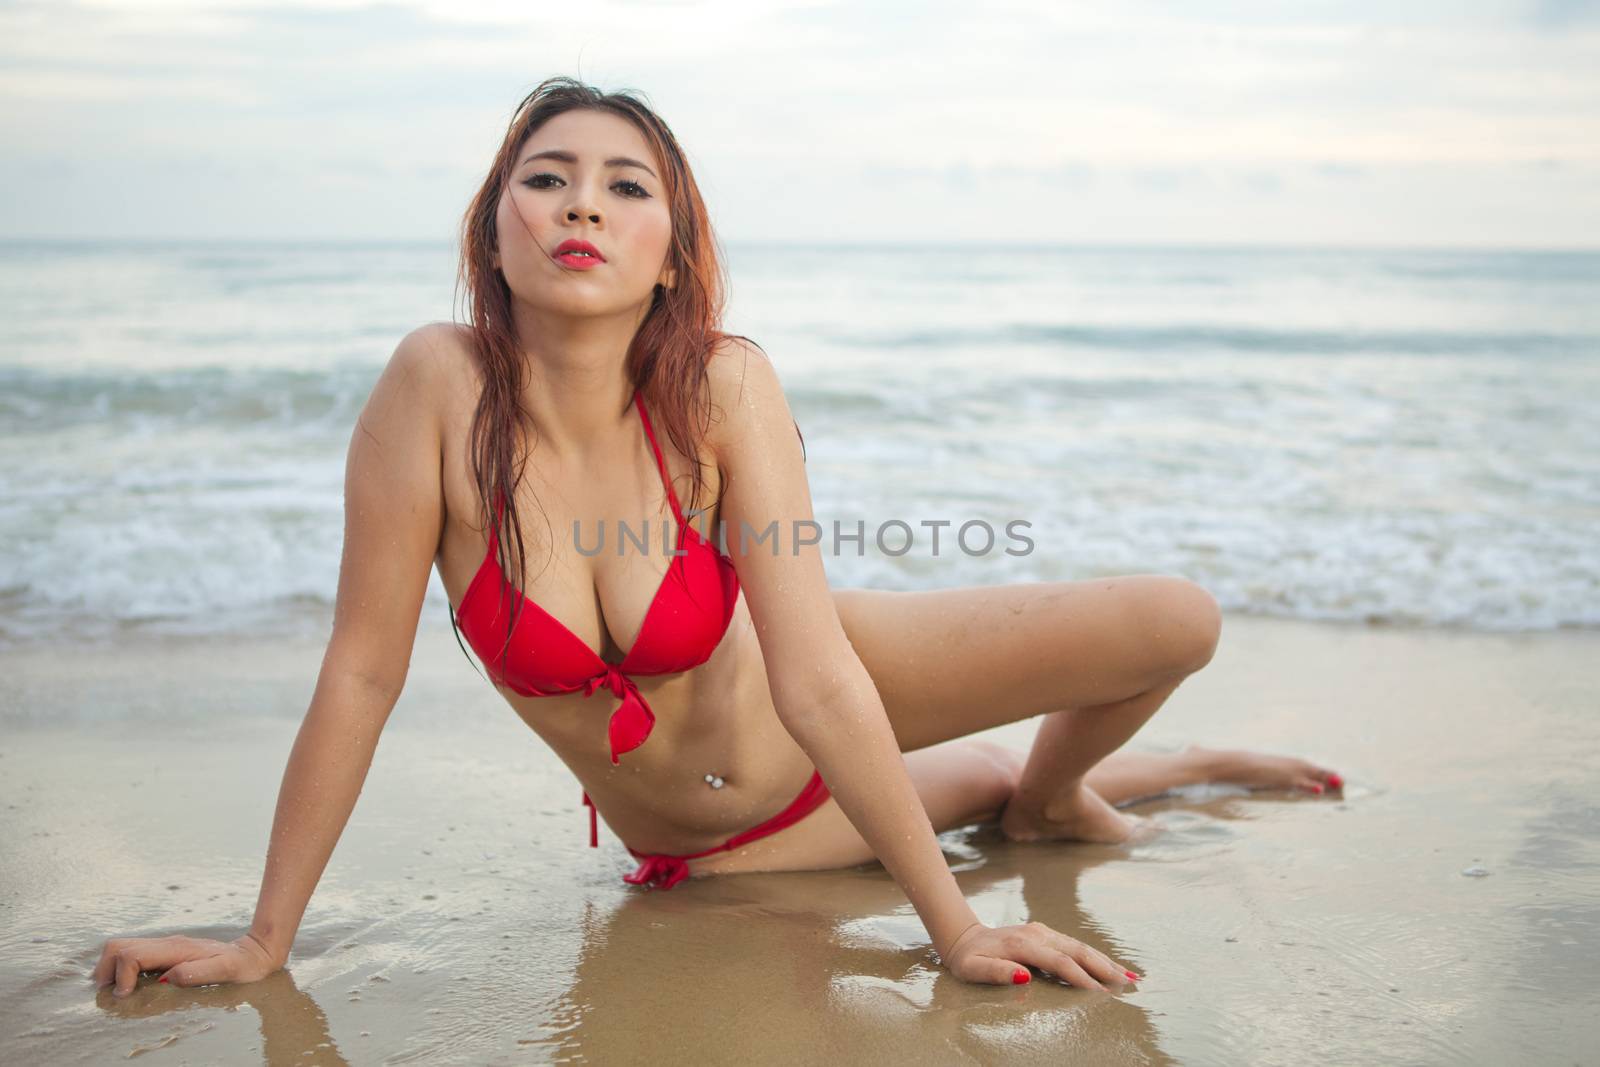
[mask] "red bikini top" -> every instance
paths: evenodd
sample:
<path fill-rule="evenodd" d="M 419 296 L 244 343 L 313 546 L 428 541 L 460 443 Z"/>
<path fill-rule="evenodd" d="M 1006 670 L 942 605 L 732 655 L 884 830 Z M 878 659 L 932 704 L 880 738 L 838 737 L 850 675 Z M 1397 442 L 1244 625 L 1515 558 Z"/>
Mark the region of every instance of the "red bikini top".
<path fill-rule="evenodd" d="M 656 719 L 630 676 L 683 672 L 705 662 L 721 642 L 737 602 L 740 587 L 732 562 L 685 520 L 638 389 L 632 397 L 653 452 L 679 529 L 674 552 L 633 645 L 619 664 L 606 661 L 562 623 L 525 596 L 506 579 L 496 555 L 503 500 L 497 500 L 486 553 L 456 612 L 458 625 L 494 682 L 528 698 L 582 692 L 587 696 L 604 687 L 622 701 L 610 717 L 608 731 L 612 761 L 645 742 Z M 508 621 L 520 602 L 523 607 L 510 637 L 506 637 Z M 499 596 L 492 593 L 491 582 L 499 586 Z"/>

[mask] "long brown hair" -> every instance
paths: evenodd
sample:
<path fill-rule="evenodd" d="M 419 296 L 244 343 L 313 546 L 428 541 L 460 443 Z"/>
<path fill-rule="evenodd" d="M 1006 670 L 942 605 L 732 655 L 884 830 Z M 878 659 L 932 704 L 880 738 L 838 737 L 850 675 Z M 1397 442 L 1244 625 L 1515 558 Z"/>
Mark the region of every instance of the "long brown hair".
<path fill-rule="evenodd" d="M 650 308 L 630 344 L 625 359 L 625 374 L 647 401 L 653 426 L 694 462 L 689 494 L 680 496 L 688 515 L 706 485 L 698 447 L 705 438 L 711 414 L 706 364 L 717 343 L 730 336 L 720 329 L 727 288 L 725 268 L 704 202 L 680 146 L 666 123 L 633 91 L 604 92 L 567 76 L 545 79 L 517 105 L 501 145 L 462 222 L 457 302 L 464 291 L 468 325 L 483 386 L 470 428 L 470 448 L 473 476 L 486 531 L 493 523 L 499 536 L 498 561 L 505 576 L 521 575 L 525 554 L 520 522 L 514 506 L 505 506 L 497 519 L 493 501 L 513 501 L 522 477 L 532 423 L 521 402 L 528 372 L 515 337 L 510 289 L 494 262 L 499 246 L 496 224 L 497 209 L 523 145 L 548 119 L 580 107 L 614 114 L 631 122 L 651 145 L 664 168 L 661 179 L 673 223 L 668 265 L 674 269 L 675 285 L 655 287 Z M 524 602 L 520 596 L 499 654 L 503 656 Z M 460 644 L 454 610 L 449 615 Z"/>

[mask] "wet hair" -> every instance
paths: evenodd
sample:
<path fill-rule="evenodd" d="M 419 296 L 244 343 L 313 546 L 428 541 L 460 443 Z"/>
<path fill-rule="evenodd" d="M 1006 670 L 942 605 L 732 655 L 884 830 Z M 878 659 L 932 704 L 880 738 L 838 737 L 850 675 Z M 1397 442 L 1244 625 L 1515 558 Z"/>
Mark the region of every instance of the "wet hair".
<path fill-rule="evenodd" d="M 718 342 L 735 337 L 720 330 L 727 289 L 725 268 L 703 199 L 683 152 L 670 129 L 635 90 L 601 91 L 568 76 L 546 78 L 518 104 L 488 172 L 462 220 L 457 298 L 465 307 L 473 354 L 483 384 L 469 432 L 471 466 L 484 530 L 496 521 L 494 500 L 514 501 L 535 426 L 521 403 L 528 372 L 515 336 L 510 289 L 495 263 L 499 248 L 496 213 L 526 140 L 554 116 L 580 108 L 617 115 L 633 124 L 651 146 L 662 167 L 661 180 L 673 223 L 667 263 L 675 273 L 674 287 L 655 286 L 650 308 L 627 349 L 624 368 L 628 378 L 647 401 L 653 426 L 693 461 L 692 481 L 685 508 L 688 514 L 706 485 L 699 447 L 711 422 L 707 363 Z M 520 576 L 525 555 L 521 526 L 514 506 L 505 506 L 499 520 L 499 562 L 505 576 Z M 506 639 L 497 658 L 503 658 L 525 599 L 508 619 Z M 460 645 L 459 628 L 452 608 L 449 618 Z"/>

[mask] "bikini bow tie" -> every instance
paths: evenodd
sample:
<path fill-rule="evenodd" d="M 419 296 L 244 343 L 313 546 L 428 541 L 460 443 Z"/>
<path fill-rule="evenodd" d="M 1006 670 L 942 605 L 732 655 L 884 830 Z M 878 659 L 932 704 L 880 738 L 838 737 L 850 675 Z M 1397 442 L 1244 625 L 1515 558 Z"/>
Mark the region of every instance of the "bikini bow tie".
<path fill-rule="evenodd" d="M 633 873 L 623 875 L 623 881 L 636 885 L 654 884 L 663 889 L 669 889 L 688 876 L 688 867 L 684 859 L 676 856 L 658 854 L 645 856 Z"/>
<path fill-rule="evenodd" d="M 636 684 L 614 664 L 608 663 L 604 672 L 587 679 L 584 684 L 584 696 L 591 696 L 603 686 L 611 691 L 621 702 L 611 715 L 608 725 L 608 735 L 611 751 L 611 762 L 615 765 L 620 763 L 619 756 L 640 746 L 650 736 L 656 717 L 638 691 Z"/>

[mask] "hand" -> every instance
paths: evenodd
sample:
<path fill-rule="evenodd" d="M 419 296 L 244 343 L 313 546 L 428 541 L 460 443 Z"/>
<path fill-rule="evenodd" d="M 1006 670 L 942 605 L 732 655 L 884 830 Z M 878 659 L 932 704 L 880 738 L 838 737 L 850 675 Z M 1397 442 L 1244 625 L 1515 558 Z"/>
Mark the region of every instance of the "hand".
<path fill-rule="evenodd" d="M 113 939 L 107 941 L 91 976 L 96 990 L 114 980 L 113 996 L 123 997 L 131 993 L 142 971 L 165 971 L 161 980 L 173 985 L 187 987 L 221 983 L 245 983 L 258 980 L 280 969 L 284 965 L 261 941 L 248 933 L 230 942 L 179 935 L 159 938 Z"/>
<path fill-rule="evenodd" d="M 1135 975 L 1100 952 L 1037 921 L 1020 925 L 994 928 L 978 923 L 968 927 L 942 956 L 945 966 L 956 976 L 970 982 L 986 984 L 1018 984 L 1031 980 L 1028 965 L 1053 973 L 1070 985 L 1092 989 L 1121 988 L 1138 979 Z"/>

